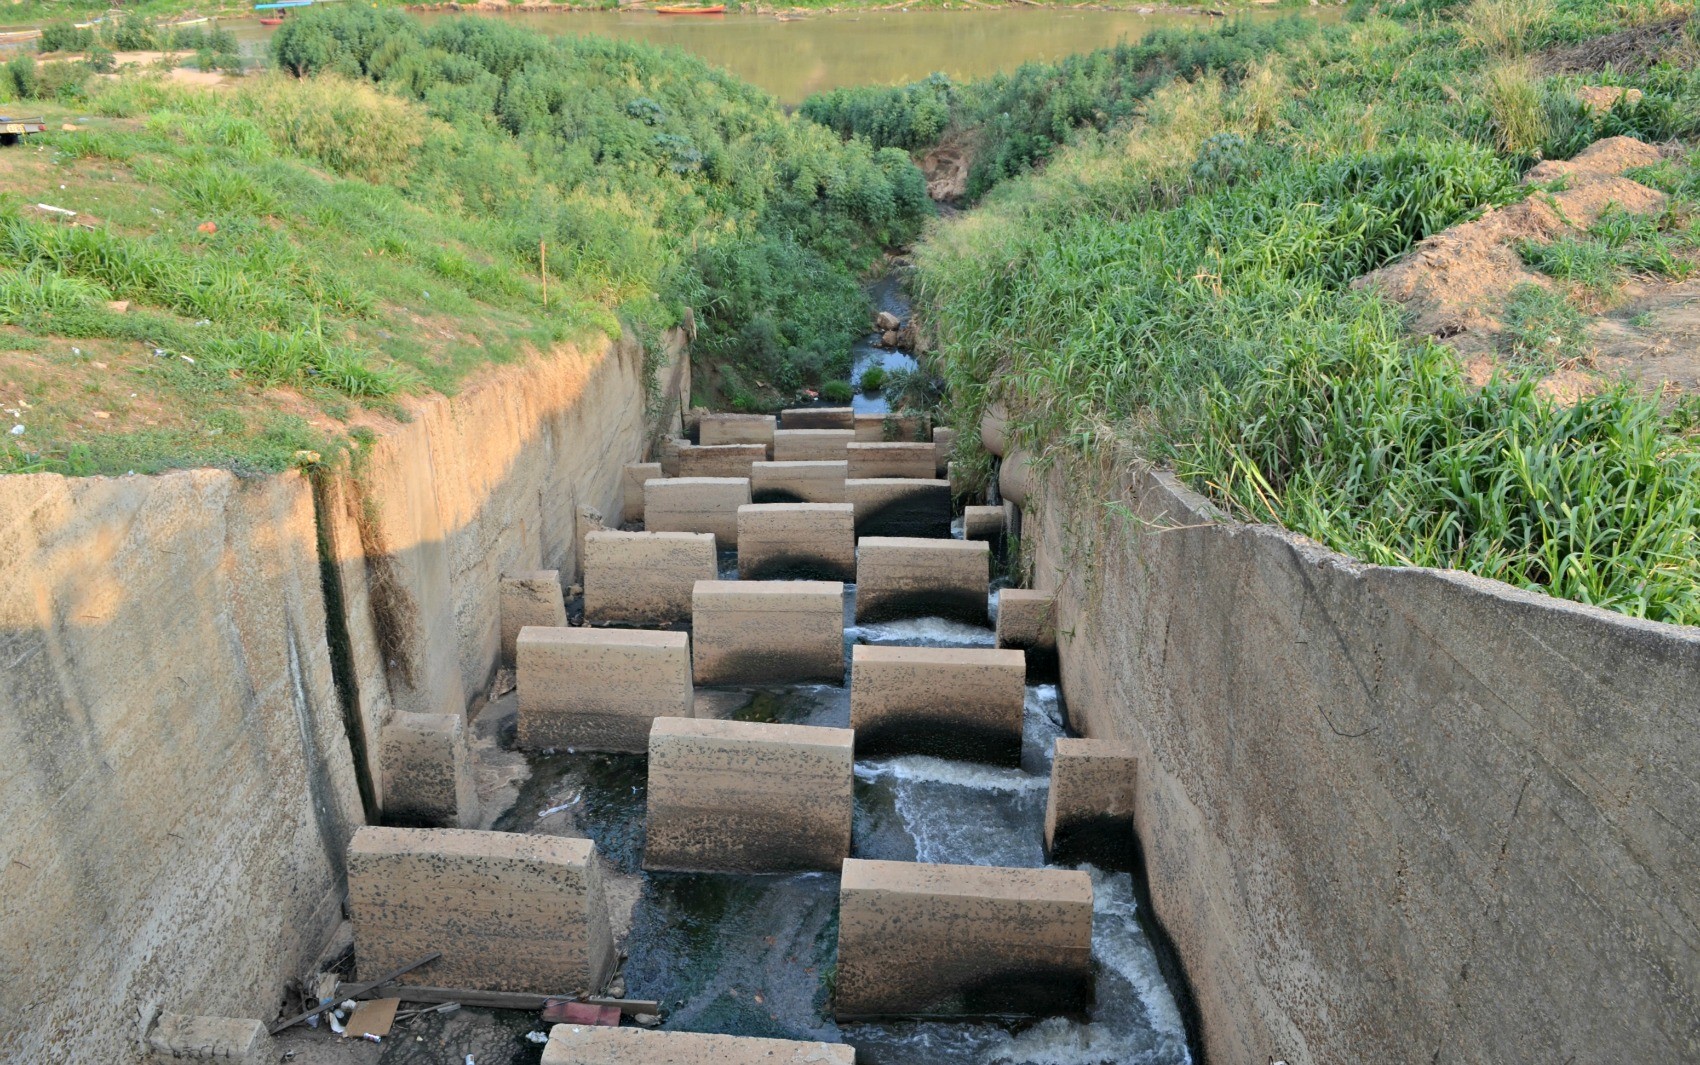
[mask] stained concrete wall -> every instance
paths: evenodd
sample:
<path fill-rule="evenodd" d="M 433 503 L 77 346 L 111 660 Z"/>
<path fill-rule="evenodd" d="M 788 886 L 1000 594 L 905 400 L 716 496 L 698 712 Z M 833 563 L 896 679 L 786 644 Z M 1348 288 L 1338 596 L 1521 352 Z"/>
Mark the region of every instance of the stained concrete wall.
<path fill-rule="evenodd" d="M 1088 736 L 1125 740 L 1139 761 L 1135 810 L 1155 910 L 1189 975 L 1209 1061 L 1470 1063 L 1700 1060 L 1700 744 L 1700 629 L 1648 623 L 1452 572 L 1362 566 L 1279 529 L 1213 523 L 1210 508 L 1165 476 L 1135 471 L 1114 478 L 1054 475 L 1040 488 L 1026 531 L 1037 546 L 1035 582 L 1058 592 L 1063 684 L 1073 724 Z M 1136 520 L 1119 517 L 1104 499 L 1125 502 Z"/>
<path fill-rule="evenodd" d="M 7 753 L 0 776 L 0 1060 L 20 1062 L 139 1062 L 139 1011 L 153 1005 L 183 1013 L 259 1017 L 275 1011 L 285 979 L 310 962 L 340 915 L 344 845 L 363 813 L 327 650 L 311 486 L 297 473 L 246 482 L 221 471 L 194 471 L 147 477 L 69 479 L 54 475 L 0 477 L 0 739 Z"/>

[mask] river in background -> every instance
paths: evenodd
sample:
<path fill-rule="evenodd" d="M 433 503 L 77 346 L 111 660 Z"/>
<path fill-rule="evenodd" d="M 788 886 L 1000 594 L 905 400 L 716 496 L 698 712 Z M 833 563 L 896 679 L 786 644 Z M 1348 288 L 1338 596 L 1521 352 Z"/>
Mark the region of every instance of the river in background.
<path fill-rule="evenodd" d="M 771 15 L 660 16 L 648 11 L 491 14 L 551 35 L 598 35 L 680 47 L 772 93 L 784 105 L 796 105 L 811 93 L 851 85 L 907 83 L 940 71 L 962 81 L 1014 70 L 1024 62 L 1052 60 L 1138 38 L 1157 28 L 1209 26 L 1223 21 L 1200 13 L 1049 9 L 864 11 L 788 16 L 785 22 Z M 222 22 L 242 39 L 249 54 L 260 54 L 272 30 L 249 18 Z M 1262 20 L 1279 17 L 1272 9 L 1237 16 Z M 424 13 L 425 21 L 457 16 Z M 1337 17 L 1338 9 L 1322 9 L 1324 17 Z"/>

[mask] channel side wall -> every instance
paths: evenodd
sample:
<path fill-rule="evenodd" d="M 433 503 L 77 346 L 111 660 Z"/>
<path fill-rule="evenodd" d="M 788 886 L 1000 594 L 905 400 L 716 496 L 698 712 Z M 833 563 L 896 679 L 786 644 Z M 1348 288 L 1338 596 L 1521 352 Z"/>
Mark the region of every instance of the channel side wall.
<path fill-rule="evenodd" d="M 1364 566 L 1278 528 L 1230 524 L 1167 474 L 1146 470 L 1063 474 L 1060 463 L 1038 483 L 1028 536 L 1036 542 L 1034 586 L 1058 593 L 1062 681 L 1072 722 L 1084 735 L 1125 741 L 1138 759 L 1136 823 L 1155 913 L 1184 967 L 1208 1061 L 1471 1063 L 1700 1060 L 1700 629 L 1651 623 L 1448 571 Z"/>

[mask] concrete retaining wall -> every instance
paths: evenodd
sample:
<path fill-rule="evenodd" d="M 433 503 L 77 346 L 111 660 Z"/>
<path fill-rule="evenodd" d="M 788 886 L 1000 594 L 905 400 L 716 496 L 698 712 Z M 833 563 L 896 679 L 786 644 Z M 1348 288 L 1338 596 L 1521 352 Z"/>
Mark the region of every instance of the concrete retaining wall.
<path fill-rule="evenodd" d="M 656 720 L 648 742 L 647 836 L 644 863 L 646 869 L 729 872 L 836 871 L 849 853 L 853 804 L 853 736 L 847 729 L 733 721 L 663 718 Z"/>
<path fill-rule="evenodd" d="M 691 717 L 694 705 L 688 635 L 682 632 L 615 629 L 537 627 L 521 630 L 517 682 L 518 741 L 522 747 L 641 753 L 647 749 L 651 725 L 657 717 Z"/>
<path fill-rule="evenodd" d="M 739 578 L 747 580 L 780 579 L 812 579 L 850 581 L 855 577 L 855 542 L 853 508 L 847 503 L 830 504 L 755 504 L 739 507 Z"/>
<path fill-rule="evenodd" d="M 845 861 L 841 878 L 837 981 L 833 1005 L 838 1018 L 960 1013 L 1044 1014 L 1084 1006 L 1090 999 L 1093 888 L 1087 872 L 1057 869 L 1019 869 L 858 860 Z"/>
<path fill-rule="evenodd" d="M 705 533 L 599 531 L 586 536 L 585 617 L 592 624 L 666 625 L 691 618 L 691 594 L 697 581 L 716 578 L 715 536 Z"/>
<path fill-rule="evenodd" d="M 1156 912 L 1190 976 L 1209 1060 L 1319 1062 L 1683 1061 L 1700 1057 L 1700 753 L 1700 630 L 1648 623 L 1451 572 L 1362 566 L 1279 529 L 1213 523 L 1209 507 L 1166 476 L 1135 471 L 1118 480 L 1052 475 L 1027 521 L 1040 587 L 1058 590 L 1063 684 L 1073 724 L 1089 736 L 1125 740 L 1139 760 L 1135 816 Z M 1103 500 L 1123 502 L 1137 521 L 1121 518 Z"/>
<path fill-rule="evenodd" d="M 502 832 L 366 827 L 357 832 L 348 849 L 349 907 L 360 979 L 374 980 L 435 950 L 443 957 L 400 978 L 401 984 L 551 994 L 599 994 L 613 967 L 614 950 L 595 847 L 590 840 Z"/>
<path fill-rule="evenodd" d="M 843 585 L 837 581 L 781 581 L 759 582 L 704 580 L 697 583 L 693 597 L 693 675 L 697 684 L 842 682 L 844 672 Z"/>
<path fill-rule="evenodd" d="M 1012 764 L 1020 762 L 1025 694 L 1025 666 L 1022 652 L 1010 650 L 855 645 L 852 649 L 851 722 L 856 734 L 857 755 L 924 754 L 938 757 Z"/>

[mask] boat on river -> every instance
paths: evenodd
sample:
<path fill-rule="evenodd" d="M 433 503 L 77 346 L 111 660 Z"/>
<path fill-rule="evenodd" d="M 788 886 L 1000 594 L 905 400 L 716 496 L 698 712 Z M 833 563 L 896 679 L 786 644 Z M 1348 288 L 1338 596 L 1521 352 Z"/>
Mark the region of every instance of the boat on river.
<path fill-rule="evenodd" d="M 667 6 L 654 8 L 655 12 L 660 15 L 715 15 L 724 14 L 726 10 L 726 5 L 714 5 L 712 6 Z"/>

